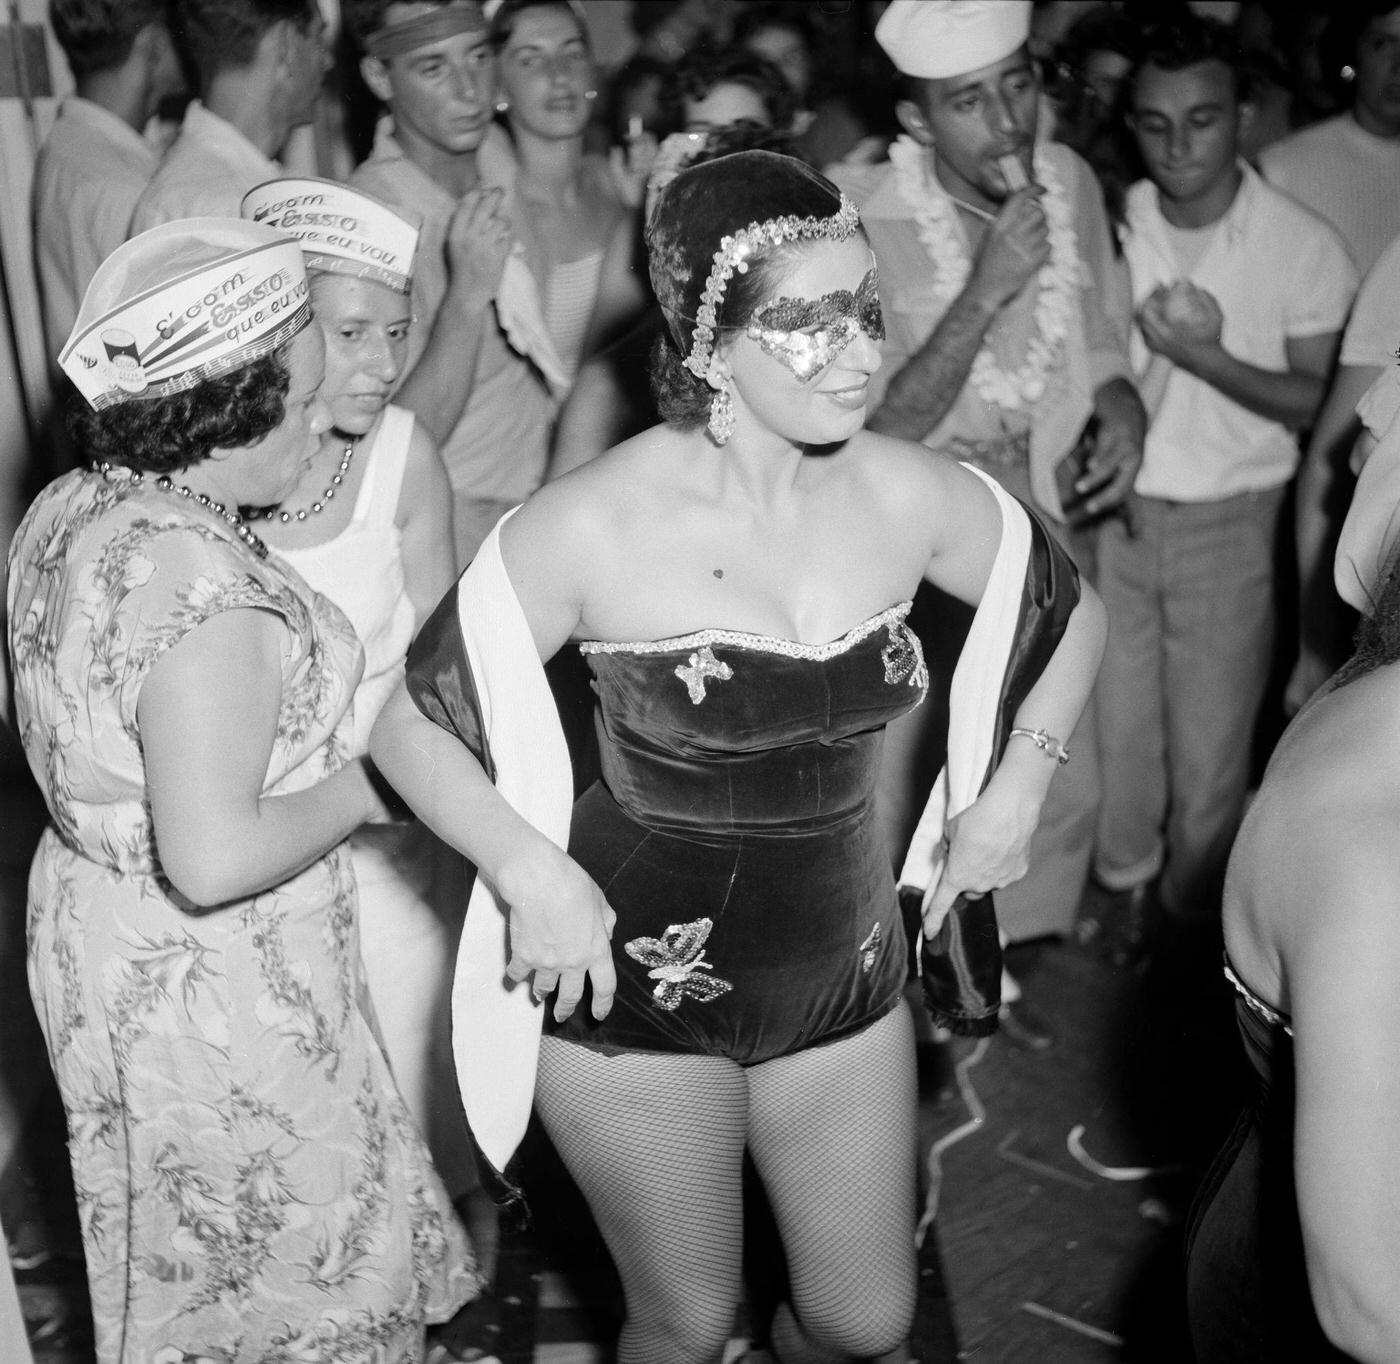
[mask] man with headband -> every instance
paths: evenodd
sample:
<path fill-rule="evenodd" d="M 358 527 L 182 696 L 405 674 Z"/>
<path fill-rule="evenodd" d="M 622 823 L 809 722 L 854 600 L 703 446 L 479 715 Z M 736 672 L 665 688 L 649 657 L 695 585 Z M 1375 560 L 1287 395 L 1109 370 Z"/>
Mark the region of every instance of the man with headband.
<path fill-rule="evenodd" d="M 388 106 L 371 155 L 351 176 L 353 186 L 422 217 L 423 227 L 413 286 L 415 328 L 407 375 L 398 398 L 438 437 L 454 491 L 454 523 L 460 564 L 467 563 L 499 517 L 543 482 L 556 398 L 568 381 L 547 333 L 537 287 L 515 248 L 503 207 L 504 191 L 485 183 L 477 155 L 491 125 L 495 96 L 495 65 L 485 20 L 477 0 L 347 0 L 344 9 L 348 29 L 364 53 L 361 69 L 370 90 Z"/>
<path fill-rule="evenodd" d="M 277 161 L 294 129 L 311 121 L 330 60 L 318 0 L 175 0 L 174 13 L 177 30 L 190 53 L 199 79 L 200 98 L 187 109 L 181 132 L 135 208 L 130 229 L 133 235 L 165 221 L 201 215 L 238 216 L 241 199 L 248 190 L 283 173 Z"/>
<path fill-rule="evenodd" d="M 978 466 L 1052 519 L 1085 567 L 1085 538 L 1069 534 L 1067 522 L 1100 517 L 1122 503 L 1140 461 L 1145 417 L 1128 376 L 1126 290 L 1099 190 L 1087 165 L 1062 146 L 1037 142 L 1040 85 L 1026 46 L 1031 5 L 1025 0 L 894 0 L 877 27 L 876 37 L 904 78 L 905 95 L 896 108 L 905 133 L 892 148 L 889 166 L 849 170 L 835 178 L 857 199 L 879 263 L 888 334 L 870 426 L 950 452 Z M 1069 744 L 1076 758 L 1055 780 L 1033 848 L 1029 875 L 998 895 L 1002 924 L 1012 940 L 1065 932 L 1073 925 L 1087 880 L 1098 794 L 1092 715 L 1086 712 Z M 894 843 L 901 847 L 908 828 L 920 715 L 891 728 L 886 747 L 886 789 Z M 1087 464 L 1066 462 L 1092 421 Z"/>

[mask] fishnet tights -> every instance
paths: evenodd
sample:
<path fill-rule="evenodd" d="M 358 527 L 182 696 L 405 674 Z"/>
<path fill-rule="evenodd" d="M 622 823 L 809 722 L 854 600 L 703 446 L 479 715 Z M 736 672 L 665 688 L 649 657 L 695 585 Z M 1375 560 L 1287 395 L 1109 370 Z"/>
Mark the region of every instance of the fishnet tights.
<path fill-rule="evenodd" d="M 904 1004 L 857 1035 L 746 1068 L 719 1057 L 646 1053 L 606 1056 L 552 1037 L 543 1041 L 535 1102 L 549 1135 L 581 1188 L 615 1259 L 626 1293 L 627 1317 L 619 1345 L 618 1364 L 717 1364 L 732 1327 L 741 1287 L 742 1159 L 746 1143 L 765 1185 L 786 1250 L 793 1302 L 775 1320 L 772 1345 L 784 1364 L 815 1364 L 871 1357 L 896 1348 L 909 1332 L 916 1292 L 914 1243 L 915 1086 L 912 1032 Z"/>

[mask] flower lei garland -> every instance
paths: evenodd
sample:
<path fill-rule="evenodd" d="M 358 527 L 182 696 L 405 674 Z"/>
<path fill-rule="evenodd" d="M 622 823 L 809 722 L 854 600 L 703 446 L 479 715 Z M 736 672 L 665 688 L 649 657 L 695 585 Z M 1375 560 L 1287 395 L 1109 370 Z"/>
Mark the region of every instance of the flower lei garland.
<path fill-rule="evenodd" d="M 1069 329 L 1079 281 L 1079 266 L 1072 212 L 1062 181 L 1048 157 L 1037 148 L 1034 160 L 1035 177 L 1046 192 L 1041 201 L 1047 222 L 1051 261 L 1039 272 L 1039 291 L 1033 317 L 1034 328 L 1023 364 L 1010 374 L 997 363 L 988 340 L 984 340 L 973 362 L 969 378 L 974 391 L 988 403 L 1010 411 L 1034 404 L 1045 392 L 1048 375 Z M 953 202 L 927 172 L 925 148 L 904 134 L 891 146 L 889 154 L 901 196 L 914 209 L 919 239 L 936 267 L 934 279 L 938 302 L 945 308 L 964 290 L 973 269 Z"/>

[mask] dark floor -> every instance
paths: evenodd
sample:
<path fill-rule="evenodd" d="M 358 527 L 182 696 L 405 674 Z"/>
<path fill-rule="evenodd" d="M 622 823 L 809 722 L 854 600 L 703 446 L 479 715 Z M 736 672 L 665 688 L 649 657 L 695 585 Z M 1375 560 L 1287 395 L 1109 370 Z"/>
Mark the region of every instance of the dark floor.
<path fill-rule="evenodd" d="M 1097 1364 L 1113 1360 L 1190 1362 L 1182 1315 L 1181 1250 L 1190 1190 L 1227 1124 L 1236 1081 L 1236 1042 L 1213 942 L 1164 938 L 1149 970 L 1111 965 L 1099 925 L 1115 908 L 1091 894 L 1075 939 L 1013 949 L 1012 962 L 1031 1004 L 1056 1034 L 1053 1047 L 1041 1051 L 1003 1033 L 985 1044 L 925 1042 L 921 1058 L 921 1137 L 938 1190 L 937 1218 L 921 1252 L 921 1301 L 913 1354 L 923 1364 L 965 1359 L 997 1364 Z M 0 1208 L 37 1364 L 92 1364 L 91 1341 L 63 1143 L 62 1117 L 28 1005 L 23 975 L 22 886 L 34 824 L 32 807 L 0 790 Z M 577 1364 L 604 1360 L 617 1320 L 615 1280 L 579 1206 L 557 1177 L 547 1151 L 529 1147 L 533 1219 L 508 1225 L 501 1268 L 502 1364 Z"/>

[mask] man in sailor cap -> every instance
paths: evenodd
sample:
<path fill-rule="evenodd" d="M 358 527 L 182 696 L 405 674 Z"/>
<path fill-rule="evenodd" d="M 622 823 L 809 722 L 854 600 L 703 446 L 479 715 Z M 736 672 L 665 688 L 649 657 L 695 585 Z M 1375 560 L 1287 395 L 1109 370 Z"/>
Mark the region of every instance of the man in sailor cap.
<path fill-rule="evenodd" d="M 873 377 L 871 428 L 926 444 L 978 465 L 1054 524 L 1084 570 L 1092 568 L 1092 538 L 1070 527 L 1112 514 L 1131 488 L 1141 457 L 1145 418 L 1127 360 L 1128 288 L 1097 184 L 1088 166 L 1067 148 L 1038 140 L 1041 82 L 1027 47 L 1030 0 L 892 0 L 875 33 L 904 80 L 897 113 L 905 134 L 892 146 L 889 166 L 838 168 L 833 177 L 857 200 L 877 258 L 887 333 L 884 367 Z M 1093 714 L 1087 711 L 1073 736 L 1061 736 L 1075 758 L 1054 778 L 1025 879 L 997 895 L 1003 930 L 1012 941 L 1067 931 L 1073 925 L 1087 880 L 1098 796 Z M 892 847 L 904 846 L 917 801 L 932 775 L 917 768 L 926 716 L 917 712 L 889 730 L 883 788 Z"/>

